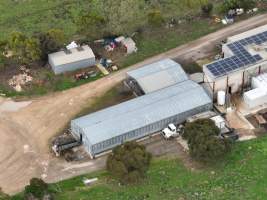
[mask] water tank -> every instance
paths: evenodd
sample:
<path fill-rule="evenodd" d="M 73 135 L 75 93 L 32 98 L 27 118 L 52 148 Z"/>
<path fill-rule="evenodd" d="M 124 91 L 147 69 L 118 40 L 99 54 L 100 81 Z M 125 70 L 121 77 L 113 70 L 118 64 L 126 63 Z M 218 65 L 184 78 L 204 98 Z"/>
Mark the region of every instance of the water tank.
<path fill-rule="evenodd" d="M 217 102 L 219 106 L 224 106 L 225 104 L 225 95 L 226 95 L 225 91 L 218 91 L 217 98 Z"/>

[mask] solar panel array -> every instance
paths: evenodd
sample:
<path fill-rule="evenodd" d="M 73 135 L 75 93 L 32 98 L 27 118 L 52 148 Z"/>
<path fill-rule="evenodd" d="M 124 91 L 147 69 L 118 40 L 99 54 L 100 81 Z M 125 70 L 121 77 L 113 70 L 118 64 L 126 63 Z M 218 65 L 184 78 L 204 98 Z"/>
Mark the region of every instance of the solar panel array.
<path fill-rule="evenodd" d="M 216 77 L 222 76 L 227 74 L 230 72 L 235 71 L 241 68 L 254 64 L 263 59 L 259 54 L 255 55 L 251 55 L 245 48 L 246 45 L 255 44 L 259 45 L 263 43 L 267 42 L 267 31 L 264 32 L 241 40 L 228 44 L 227 43 L 228 48 L 234 53 L 234 56 L 228 58 L 222 59 L 207 65 L 207 69 Z"/>

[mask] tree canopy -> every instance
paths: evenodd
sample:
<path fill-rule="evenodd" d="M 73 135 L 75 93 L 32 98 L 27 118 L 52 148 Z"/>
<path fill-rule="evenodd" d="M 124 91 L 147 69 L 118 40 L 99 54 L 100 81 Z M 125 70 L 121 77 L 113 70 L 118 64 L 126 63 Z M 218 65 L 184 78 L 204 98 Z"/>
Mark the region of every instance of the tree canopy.
<path fill-rule="evenodd" d="M 224 10 L 225 11 L 229 11 L 227 10 L 238 8 L 242 8 L 246 10 L 254 8 L 256 5 L 256 1 L 254 0 L 224 0 L 223 6 Z"/>
<path fill-rule="evenodd" d="M 148 169 L 150 164 L 151 158 L 151 154 L 147 152 L 144 146 L 140 145 L 135 142 L 128 142 L 123 145 L 117 147 L 113 150 L 112 154 L 108 156 L 106 167 L 107 165 L 107 169 L 111 174 L 111 175 L 118 179 L 121 183 L 125 184 L 130 183 L 135 183 L 139 181 L 143 178 L 145 177 L 146 172 Z"/>
<path fill-rule="evenodd" d="M 229 140 L 225 139 L 223 139 L 219 137 L 220 131 L 212 120 L 208 119 L 202 119 L 191 123 L 187 123 L 185 127 L 185 131 L 182 137 L 188 141 L 189 151 L 191 156 L 197 160 L 208 162 L 221 157 L 227 152 L 230 150 L 231 144 Z"/>
<path fill-rule="evenodd" d="M 35 38 L 28 37 L 24 34 L 20 32 L 13 32 L 10 37 L 8 43 L 10 50 L 12 50 L 13 55 L 17 60 L 19 63 L 24 64 L 29 64 L 32 62 L 37 61 L 40 59 L 41 53 L 39 41 Z"/>
<path fill-rule="evenodd" d="M 42 60 L 43 59 L 46 60 L 48 56 L 48 54 L 58 51 L 61 47 L 62 48 L 65 41 L 65 36 L 63 31 L 58 29 L 51 29 L 46 32 L 42 32 L 35 35 L 35 38 L 38 39 L 40 47 Z"/>
<path fill-rule="evenodd" d="M 42 179 L 37 178 L 33 178 L 30 180 L 30 184 L 25 187 L 25 199 L 33 197 L 39 199 L 43 199 L 44 196 L 48 194 L 48 184 L 43 181 Z"/>

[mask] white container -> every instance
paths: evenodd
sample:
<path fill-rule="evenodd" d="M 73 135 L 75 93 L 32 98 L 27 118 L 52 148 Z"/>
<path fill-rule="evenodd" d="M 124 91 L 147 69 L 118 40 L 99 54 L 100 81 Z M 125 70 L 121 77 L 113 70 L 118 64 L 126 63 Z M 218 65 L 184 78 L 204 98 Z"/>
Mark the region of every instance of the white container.
<path fill-rule="evenodd" d="M 224 106 L 225 104 L 225 95 L 226 97 L 225 91 L 218 91 L 217 98 L 217 102 L 219 106 Z"/>
<path fill-rule="evenodd" d="M 244 93 L 244 101 L 248 106 L 250 108 L 254 108 L 256 107 L 264 104 L 267 103 L 267 91 L 261 88 L 258 88 L 254 89 Z"/>
<path fill-rule="evenodd" d="M 252 81 L 251 83 L 252 89 L 259 88 L 267 89 L 267 73 L 265 73 L 260 75 L 256 77 L 254 77 L 253 76 Z"/>

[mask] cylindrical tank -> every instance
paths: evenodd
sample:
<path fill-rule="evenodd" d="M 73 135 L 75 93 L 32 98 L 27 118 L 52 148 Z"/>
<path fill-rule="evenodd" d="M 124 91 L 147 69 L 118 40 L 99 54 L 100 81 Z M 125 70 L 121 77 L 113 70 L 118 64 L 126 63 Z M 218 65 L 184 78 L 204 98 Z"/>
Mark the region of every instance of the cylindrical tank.
<path fill-rule="evenodd" d="M 219 106 L 224 106 L 225 104 L 225 95 L 226 95 L 225 91 L 218 91 L 217 98 L 217 102 Z"/>

